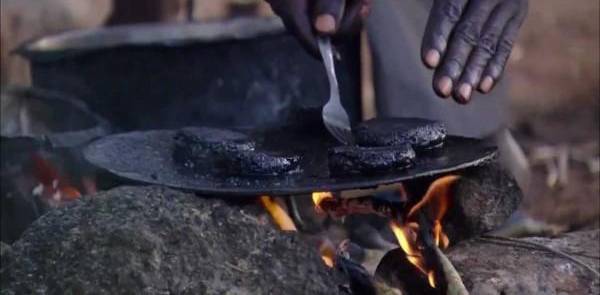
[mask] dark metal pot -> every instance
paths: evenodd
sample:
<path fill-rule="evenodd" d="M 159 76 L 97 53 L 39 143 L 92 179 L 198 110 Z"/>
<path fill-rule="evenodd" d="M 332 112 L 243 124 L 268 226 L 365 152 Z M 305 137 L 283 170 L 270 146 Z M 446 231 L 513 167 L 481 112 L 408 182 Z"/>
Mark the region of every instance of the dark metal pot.
<path fill-rule="evenodd" d="M 284 126 L 297 118 L 297 112 L 321 107 L 328 97 L 328 85 L 322 63 L 309 55 L 291 35 L 287 33 L 278 18 L 241 18 L 224 22 L 175 24 L 149 24 L 106 28 L 94 30 L 69 32 L 40 39 L 27 44 L 18 51 L 31 61 L 32 79 L 35 86 L 63 91 L 85 99 L 92 109 L 108 119 L 115 126 L 123 130 L 169 128 L 175 128 L 187 125 L 209 125 L 232 127 Z M 342 97 L 347 108 L 355 119 L 359 118 L 360 71 L 358 38 L 338 48 L 342 58 L 338 63 Z"/>
<path fill-rule="evenodd" d="M 109 134 L 111 129 L 108 122 L 100 116 L 89 110 L 87 106 L 79 100 L 71 96 L 59 92 L 32 88 L 10 86 L 2 89 L 2 115 L 0 129 L 0 138 L 3 146 L 13 146 L 21 150 L 25 147 L 44 147 L 54 149 L 78 147 L 98 137 Z"/>

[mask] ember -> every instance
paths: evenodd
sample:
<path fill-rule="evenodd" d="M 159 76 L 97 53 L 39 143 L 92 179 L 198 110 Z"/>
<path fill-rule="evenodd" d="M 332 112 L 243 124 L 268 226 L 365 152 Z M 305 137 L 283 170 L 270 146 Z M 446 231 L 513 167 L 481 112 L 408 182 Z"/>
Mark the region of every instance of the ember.
<path fill-rule="evenodd" d="M 327 214 L 333 218 L 340 218 L 352 214 L 375 214 L 390 219 L 389 225 L 397 240 L 400 247 L 405 253 L 408 261 L 427 277 L 430 286 L 436 288 L 436 271 L 435 264 L 427 260 L 424 254 L 426 244 L 422 241 L 427 238 L 432 239 L 434 245 L 443 249 L 448 248 L 449 240 L 443 230 L 441 221 L 448 210 L 450 198 L 450 190 L 452 186 L 459 177 L 454 175 L 449 175 L 437 179 L 431 183 L 423 197 L 413 206 L 406 209 L 402 204 L 406 204 L 410 199 L 403 185 L 396 185 L 394 189 L 399 197 L 399 203 L 393 204 L 389 202 L 381 201 L 371 197 L 344 198 L 339 196 L 344 193 L 316 192 L 311 195 L 317 212 Z M 425 234 L 429 237 L 419 236 Z"/>
<path fill-rule="evenodd" d="M 47 160 L 38 154 L 36 153 L 32 155 L 33 167 L 33 175 L 39 183 L 33 190 L 33 194 L 40 196 L 42 200 L 50 205 L 59 206 L 66 202 L 80 198 L 81 194 L 75 187 L 71 185 L 66 177 L 60 176 L 58 170 Z"/>
<path fill-rule="evenodd" d="M 371 194 L 363 197 L 344 197 L 344 195 L 354 195 L 354 192 L 350 191 L 337 194 L 329 192 L 317 192 L 312 194 L 312 199 L 317 213 L 325 213 L 334 219 L 338 219 L 351 214 L 374 214 L 385 217 L 394 218 L 398 217 L 398 209 L 386 201 L 374 200 Z M 398 188 L 398 192 L 403 200 L 405 196 L 404 186 L 400 185 L 388 186 L 394 189 Z"/>

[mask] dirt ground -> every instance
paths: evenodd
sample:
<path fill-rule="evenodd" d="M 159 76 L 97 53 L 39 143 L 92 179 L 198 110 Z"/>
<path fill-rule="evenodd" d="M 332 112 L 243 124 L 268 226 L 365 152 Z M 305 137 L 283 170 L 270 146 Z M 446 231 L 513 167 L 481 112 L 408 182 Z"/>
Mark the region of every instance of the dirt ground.
<path fill-rule="evenodd" d="M 512 127 L 533 164 L 533 172 L 529 194 L 524 205 L 537 216 L 553 223 L 567 224 L 575 227 L 598 223 L 600 211 L 600 182 L 598 170 L 600 119 L 600 64 L 599 60 L 600 28 L 600 1 L 585 1 L 539 0 L 530 2 L 530 12 L 512 56 L 508 78 L 511 83 L 511 93 Z M 561 148 L 568 156 L 568 182 L 550 189 L 547 184 L 548 168 L 558 159 L 535 161 L 545 152 L 560 152 Z"/>

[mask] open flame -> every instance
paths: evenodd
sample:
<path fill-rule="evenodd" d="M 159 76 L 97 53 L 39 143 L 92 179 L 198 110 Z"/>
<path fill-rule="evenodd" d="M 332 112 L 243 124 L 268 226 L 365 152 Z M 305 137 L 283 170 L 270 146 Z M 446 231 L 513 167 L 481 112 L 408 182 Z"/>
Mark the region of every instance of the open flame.
<path fill-rule="evenodd" d="M 421 213 L 425 214 L 431 222 L 431 233 L 435 245 L 443 249 L 448 248 L 449 240 L 443 229 L 441 222 L 449 207 L 451 185 L 460 177 L 454 175 L 450 175 L 439 178 L 432 182 L 422 199 L 409 210 L 405 219 L 402 223 L 394 219 L 390 222 L 390 226 L 399 243 L 400 247 L 406 254 L 408 261 L 414 265 L 417 269 L 427 276 L 429 284 L 434 288 L 436 287 L 435 274 L 434 269 L 429 266 L 423 255 L 423 247 L 419 242 L 418 234 L 420 226 L 416 219 Z M 330 192 L 313 192 L 312 199 L 318 213 L 326 213 L 333 217 L 338 217 L 350 214 L 376 214 L 398 216 L 388 208 L 381 208 L 369 200 L 358 198 L 351 199 L 337 198 Z M 284 208 L 283 204 L 279 204 L 276 200 L 268 196 L 261 196 L 260 201 L 281 230 L 296 231 L 294 223 Z M 334 266 L 335 248 L 331 241 L 325 240 L 318 247 L 325 264 L 330 267 Z M 407 194 L 401 185 L 399 192 L 402 199 L 407 200 Z"/>
<path fill-rule="evenodd" d="M 409 210 L 405 223 L 401 224 L 396 221 L 390 222 L 390 227 L 397 239 L 400 246 L 407 256 L 407 259 L 418 269 L 427 276 L 430 286 L 436 288 L 435 274 L 433 269 L 429 269 L 422 253 L 423 249 L 418 242 L 418 236 L 419 224 L 415 221 L 419 212 L 425 213 L 433 221 L 432 230 L 433 238 L 435 245 L 443 249 L 447 248 L 449 244 L 449 240 L 447 236 L 443 231 L 441 221 L 448 209 L 450 198 L 450 191 L 452 184 L 460 177 L 452 175 L 439 178 L 432 182 L 423 198 Z"/>
<path fill-rule="evenodd" d="M 297 231 L 295 224 L 291 218 L 281 204 L 280 204 L 275 200 L 269 196 L 261 196 L 260 201 L 264 207 L 273 219 L 273 220 L 278 226 L 281 230 L 286 231 Z"/>
<path fill-rule="evenodd" d="M 259 199 L 262 205 L 267 211 L 279 228 L 284 231 L 297 231 L 295 224 L 292 219 L 284 208 L 282 204 L 278 203 L 275 199 L 269 196 L 261 196 Z M 319 246 L 319 250 L 322 259 L 325 264 L 330 268 L 334 266 L 335 248 L 332 242 L 327 239 L 323 240 Z M 313 196 L 314 199 L 314 193 Z"/>
<path fill-rule="evenodd" d="M 334 245 L 329 239 L 325 238 L 326 239 L 322 240 L 319 246 L 319 251 L 321 255 L 321 257 L 323 261 L 328 267 L 333 268 L 334 266 L 334 261 L 336 253 L 336 249 Z"/>
<path fill-rule="evenodd" d="M 415 224 L 407 225 L 403 226 L 395 221 L 390 221 L 390 227 L 396 237 L 401 248 L 406 254 L 407 260 L 428 277 L 428 281 L 431 287 L 435 288 L 436 286 L 434 271 L 429 269 L 426 265 L 425 260 L 422 254 L 422 247 L 419 247 L 417 241 L 417 234 L 415 230 Z M 418 230 L 418 224 L 416 226 Z"/>
<path fill-rule="evenodd" d="M 329 199 L 333 199 L 333 194 L 330 192 L 316 192 L 312 193 L 312 199 L 316 209 L 318 210 L 316 211 L 323 214 L 324 210 L 321 206 L 322 202 L 325 200 Z"/>
<path fill-rule="evenodd" d="M 48 160 L 44 159 L 41 155 L 35 153 L 32 154 L 33 170 L 33 174 L 38 183 L 38 184 L 33 190 L 33 194 L 42 198 L 42 200 L 51 205 L 58 206 L 66 202 L 77 199 L 82 196 L 78 189 L 70 184 L 67 178 L 61 177 L 58 171 Z"/>

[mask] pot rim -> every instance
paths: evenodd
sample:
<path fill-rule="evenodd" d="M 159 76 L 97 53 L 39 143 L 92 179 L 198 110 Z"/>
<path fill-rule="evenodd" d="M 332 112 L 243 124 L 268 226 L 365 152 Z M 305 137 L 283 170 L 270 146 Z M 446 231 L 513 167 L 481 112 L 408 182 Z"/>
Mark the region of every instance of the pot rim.
<path fill-rule="evenodd" d="M 63 131 L 45 134 L 11 134 L 1 133 L 0 137 L 2 141 L 19 140 L 31 141 L 38 146 L 47 146 L 53 148 L 65 148 L 81 146 L 99 137 L 105 136 L 111 133 L 112 128 L 109 122 L 101 116 L 90 110 L 90 108 L 82 101 L 62 92 L 34 87 L 14 86 L 10 86 L 5 91 L 28 93 L 38 99 L 50 101 L 60 101 L 68 104 L 76 110 L 89 117 L 95 124 L 87 128 Z"/>
<path fill-rule="evenodd" d="M 285 32 L 285 28 L 279 17 L 244 17 L 229 20 L 201 23 L 197 22 L 183 23 L 151 23 L 126 25 L 69 31 L 34 39 L 21 45 L 13 52 L 33 61 L 51 61 L 78 54 L 117 47 L 144 46 L 176 47 L 188 44 L 201 43 L 210 43 L 237 40 L 245 40 L 260 36 L 274 35 Z"/>

